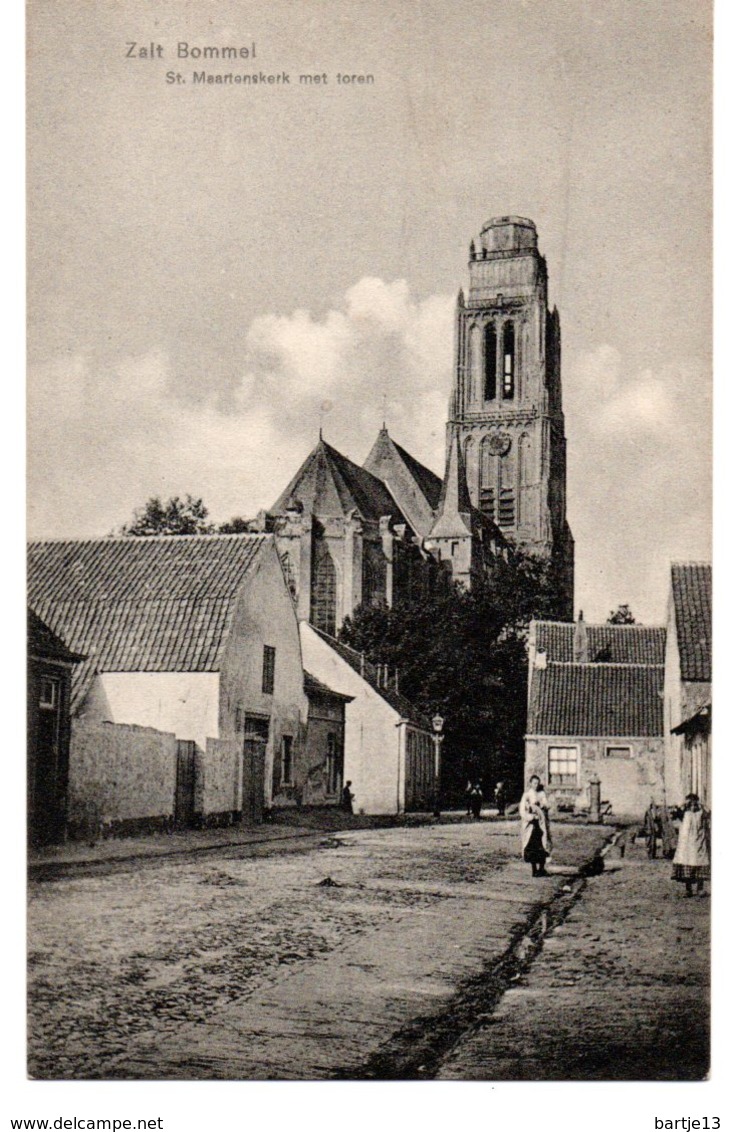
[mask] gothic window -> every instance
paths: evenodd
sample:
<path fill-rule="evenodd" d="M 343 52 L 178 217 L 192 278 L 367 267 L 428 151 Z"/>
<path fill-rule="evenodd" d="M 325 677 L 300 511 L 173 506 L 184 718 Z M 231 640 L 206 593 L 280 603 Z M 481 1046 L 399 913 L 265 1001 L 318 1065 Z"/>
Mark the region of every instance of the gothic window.
<path fill-rule="evenodd" d="M 495 511 L 497 479 L 497 468 L 496 464 L 497 458 L 490 452 L 487 437 L 482 442 L 480 449 L 480 483 L 479 508 L 488 519 L 495 521 L 497 517 Z"/>
<path fill-rule="evenodd" d="M 470 402 L 480 400 L 481 374 L 482 369 L 481 346 L 481 339 L 482 335 L 481 328 L 476 325 L 472 327 L 470 334 L 470 385 L 468 399 Z"/>
<path fill-rule="evenodd" d="M 501 527 L 514 527 L 516 523 L 516 499 L 514 453 L 512 449 L 504 452 L 492 451 L 487 437 L 482 443 L 480 453 L 480 509 L 487 518 L 495 522 Z"/>
<path fill-rule="evenodd" d="M 515 385 L 515 335 L 513 322 L 505 322 L 503 337 L 503 361 L 502 384 L 502 399 L 507 400 L 514 399 Z"/>
<path fill-rule="evenodd" d="M 497 366 L 497 338 L 496 329 L 493 323 L 488 323 L 485 329 L 484 344 L 484 401 L 494 400 L 496 396 Z"/>
<path fill-rule="evenodd" d="M 312 625 L 334 637 L 336 629 L 336 607 L 337 585 L 335 565 L 327 545 L 323 540 L 316 540 L 313 551 L 311 615 Z"/>
<path fill-rule="evenodd" d="M 293 783 L 293 737 L 289 735 L 283 735 L 281 741 L 281 786 L 291 786 Z"/>

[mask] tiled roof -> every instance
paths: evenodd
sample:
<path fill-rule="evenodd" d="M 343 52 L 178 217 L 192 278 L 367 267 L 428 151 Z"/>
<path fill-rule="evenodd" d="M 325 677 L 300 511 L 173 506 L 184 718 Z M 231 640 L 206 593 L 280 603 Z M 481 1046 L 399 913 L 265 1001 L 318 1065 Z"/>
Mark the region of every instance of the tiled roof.
<path fill-rule="evenodd" d="M 318 679 L 312 674 L 305 670 L 304 675 L 304 689 L 306 694 L 316 694 L 334 698 L 344 701 L 352 701 L 354 697 L 335 691 Z"/>
<path fill-rule="evenodd" d="M 378 681 L 378 675 L 376 666 L 365 660 L 362 654 L 311 625 L 314 632 L 355 671 L 393 708 L 405 719 L 423 729 L 431 732 L 431 724 L 429 718 L 412 704 L 407 698 L 390 686 L 385 686 Z"/>
<path fill-rule="evenodd" d="M 38 657 L 59 660 L 71 663 L 77 663 L 85 659 L 81 654 L 72 652 L 61 638 L 56 634 L 29 608 L 27 612 L 27 630 L 28 652 Z"/>
<path fill-rule="evenodd" d="M 663 665 L 653 665 L 549 663 L 544 669 L 533 669 L 527 727 L 527 735 L 589 737 L 634 737 L 663 735 Z"/>
<path fill-rule="evenodd" d="M 587 624 L 588 661 L 606 661 L 618 664 L 664 664 L 666 631 L 663 627 L 649 626 L 598 624 Z M 574 660 L 573 647 L 575 624 L 562 622 L 535 621 L 535 641 L 537 649 L 546 653 L 548 661 L 570 662 Z"/>
<path fill-rule="evenodd" d="M 671 567 L 671 581 L 676 623 L 682 680 L 710 682 L 712 673 L 712 569 L 709 563 L 674 563 Z"/>
<path fill-rule="evenodd" d="M 393 523 L 404 522 L 401 511 L 384 483 L 369 472 L 355 464 L 321 439 L 271 509 L 273 515 L 283 515 L 291 498 L 299 500 L 306 512 L 324 516 L 344 516 L 355 510 L 365 519 L 376 520 L 390 515 Z"/>
<path fill-rule="evenodd" d="M 97 671 L 117 672 L 218 671 L 241 585 L 271 535 L 233 535 L 229 536 L 191 536 L 38 542 L 28 547 L 28 604 L 73 649 L 89 657 L 74 673 L 74 700 L 79 703 Z"/>

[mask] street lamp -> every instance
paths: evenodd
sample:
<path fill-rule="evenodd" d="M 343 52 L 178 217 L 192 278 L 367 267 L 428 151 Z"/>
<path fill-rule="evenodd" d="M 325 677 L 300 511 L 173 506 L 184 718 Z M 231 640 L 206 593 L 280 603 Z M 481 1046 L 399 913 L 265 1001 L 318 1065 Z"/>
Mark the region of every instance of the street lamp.
<path fill-rule="evenodd" d="M 441 783 L 441 762 L 440 757 L 441 745 L 443 738 L 444 718 L 440 715 L 436 713 L 432 720 L 432 725 L 434 734 L 435 756 L 434 797 L 434 816 L 438 818 L 441 812 L 440 805 Z"/>

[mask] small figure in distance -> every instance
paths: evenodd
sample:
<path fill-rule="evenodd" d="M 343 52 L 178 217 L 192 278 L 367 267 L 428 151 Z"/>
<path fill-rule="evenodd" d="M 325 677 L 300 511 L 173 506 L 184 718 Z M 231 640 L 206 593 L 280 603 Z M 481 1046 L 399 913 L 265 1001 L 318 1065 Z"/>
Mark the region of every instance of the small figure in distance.
<path fill-rule="evenodd" d="M 472 788 L 470 792 L 470 808 L 472 816 L 474 820 L 480 820 L 483 801 L 483 794 L 480 783 L 478 781 Z"/>
<path fill-rule="evenodd" d="M 348 780 L 346 782 L 342 792 L 342 808 L 345 813 L 353 814 L 353 805 L 354 795 L 351 789 L 352 781 Z"/>
<path fill-rule="evenodd" d="M 703 894 L 705 881 L 710 878 L 710 817 L 708 811 L 703 807 L 697 794 L 689 793 L 686 797 L 682 821 L 673 863 L 672 878 L 685 883 L 687 897 L 692 897 L 694 882 L 698 896 Z"/>
<path fill-rule="evenodd" d="M 505 816 L 506 800 L 505 786 L 503 780 L 496 783 L 494 791 L 494 799 L 498 812 L 499 816 Z"/>
<path fill-rule="evenodd" d="M 552 852 L 552 848 L 548 815 L 549 803 L 545 790 L 538 775 L 531 775 L 528 787 L 521 799 L 519 809 L 521 820 L 521 839 L 523 859 L 532 866 L 532 876 L 547 876 L 545 865 Z"/>

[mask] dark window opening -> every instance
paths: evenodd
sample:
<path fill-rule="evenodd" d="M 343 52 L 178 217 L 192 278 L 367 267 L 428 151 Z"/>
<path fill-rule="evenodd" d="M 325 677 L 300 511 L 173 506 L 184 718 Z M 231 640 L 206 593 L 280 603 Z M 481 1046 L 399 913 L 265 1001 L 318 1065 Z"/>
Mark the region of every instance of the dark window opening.
<path fill-rule="evenodd" d="M 491 323 L 486 326 L 485 333 L 484 374 L 484 399 L 488 401 L 496 398 L 497 359 L 497 338 L 495 326 Z"/>
<path fill-rule="evenodd" d="M 283 735 L 281 743 L 281 785 L 290 787 L 293 783 L 293 736 Z"/>
<path fill-rule="evenodd" d="M 513 399 L 515 386 L 514 378 L 515 336 L 513 324 L 509 322 L 504 326 L 503 345 L 503 365 L 502 398 L 508 400 Z"/>
<path fill-rule="evenodd" d="M 263 651 L 262 691 L 264 694 L 273 694 L 274 690 L 276 648 L 265 645 Z"/>
<path fill-rule="evenodd" d="M 515 523 L 515 494 L 512 488 L 500 490 L 498 522 L 500 526 L 513 526 Z"/>
<path fill-rule="evenodd" d="M 480 498 L 480 509 L 485 516 L 492 521 L 495 521 L 495 490 L 491 487 L 481 489 Z"/>

